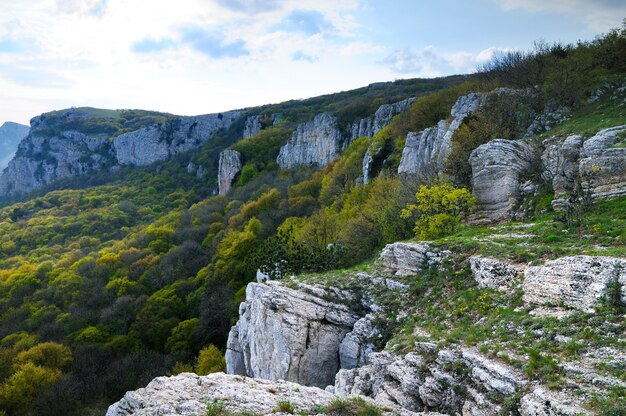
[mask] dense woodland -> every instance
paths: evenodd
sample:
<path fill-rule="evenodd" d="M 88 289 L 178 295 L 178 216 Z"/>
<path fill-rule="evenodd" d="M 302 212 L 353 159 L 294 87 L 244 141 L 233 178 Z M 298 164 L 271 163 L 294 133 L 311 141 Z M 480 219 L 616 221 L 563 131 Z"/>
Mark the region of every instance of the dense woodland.
<path fill-rule="evenodd" d="M 568 106 L 575 113 L 598 83 L 624 78 L 626 71 L 626 27 L 591 41 L 572 45 L 538 44 L 530 51 L 500 55 L 474 75 L 427 80 L 403 80 L 311 99 L 251 109 L 254 114 L 281 114 L 282 122 L 242 141 L 243 119 L 208 140 L 200 151 L 144 168 L 127 168 L 74 181 L 67 180 L 17 201 L 5 201 L 0 215 L 0 415 L 97 415 L 126 392 L 146 384 L 155 376 L 193 370 L 203 373 L 219 369 L 220 357 L 247 283 L 278 254 L 294 259 L 290 270 L 307 271 L 351 266 L 371 257 L 383 244 L 415 236 L 415 212 L 402 212 L 414 199 L 420 185 L 447 184 L 470 188 L 467 157 L 473 148 L 494 138 L 516 138 L 526 122 L 523 109 L 515 102 L 498 103 L 476 115 L 455 134 L 446 174 L 438 178 L 400 179 L 396 174 L 407 131 L 419 131 L 447 117 L 457 97 L 475 91 L 489 91 L 499 86 L 534 89 L 540 94 L 529 110 L 540 112 L 547 104 Z M 280 147 L 287 141 L 296 125 L 322 111 L 335 111 L 341 126 L 373 113 L 379 105 L 417 95 L 415 103 L 372 139 L 360 138 L 354 141 L 339 159 L 322 169 L 280 170 L 275 162 Z M 126 111 L 100 115 L 100 122 L 71 128 L 110 136 L 171 117 L 163 114 Z M 244 168 L 227 196 L 214 196 L 219 151 L 229 147 L 242 152 Z M 360 184 L 363 155 L 382 150 L 386 160 L 377 169 L 378 176 L 367 185 Z M 201 179 L 186 171 L 189 162 L 210 168 Z"/>

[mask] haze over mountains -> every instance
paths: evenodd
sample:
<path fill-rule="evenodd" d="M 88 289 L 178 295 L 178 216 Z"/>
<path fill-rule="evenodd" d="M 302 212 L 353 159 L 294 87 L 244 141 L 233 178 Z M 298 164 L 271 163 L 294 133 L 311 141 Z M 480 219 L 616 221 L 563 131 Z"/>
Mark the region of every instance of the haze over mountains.
<path fill-rule="evenodd" d="M 12 122 L 6 121 L 0 127 L 0 171 L 2 171 L 7 165 L 14 155 L 20 142 L 28 133 L 30 127 Z"/>

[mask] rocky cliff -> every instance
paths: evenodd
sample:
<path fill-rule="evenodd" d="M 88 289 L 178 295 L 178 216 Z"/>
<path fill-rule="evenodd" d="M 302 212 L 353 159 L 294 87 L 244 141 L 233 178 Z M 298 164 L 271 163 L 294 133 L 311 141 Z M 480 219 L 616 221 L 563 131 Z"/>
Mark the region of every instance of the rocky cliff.
<path fill-rule="evenodd" d="M 13 157 L 21 140 L 29 133 L 29 127 L 21 124 L 10 122 L 4 122 L 0 128 L 0 173 L 8 164 L 8 163 Z"/>
<path fill-rule="evenodd" d="M 280 121 L 280 116 L 276 114 L 263 115 L 256 115 L 247 117 L 245 123 L 243 133 L 243 139 L 258 135 L 262 130 L 275 124 Z"/>
<path fill-rule="evenodd" d="M 239 321 L 230 332 L 226 357 L 227 373 L 267 379 L 280 379 L 323 388 L 334 383 L 335 374 L 342 367 L 341 356 L 353 363 L 358 361 L 359 347 L 354 349 L 355 356 L 351 357 L 345 352 L 340 352 L 344 338 L 352 331 L 360 317 L 356 312 L 343 304 L 352 304 L 358 309 L 360 305 L 354 304 L 355 298 L 348 293 L 308 286 L 304 286 L 299 289 L 291 289 L 274 280 L 264 284 L 250 283 L 246 291 L 246 301 L 241 304 L 239 310 Z M 326 300 L 334 297 L 336 301 Z"/>
<path fill-rule="evenodd" d="M 365 118 L 353 123 L 350 129 L 351 135 L 350 140 L 353 140 L 359 137 L 364 137 L 371 138 L 380 132 L 383 128 L 389 124 L 394 116 L 408 109 L 416 99 L 413 97 L 394 103 L 381 105 L 376 111 L 373 116 Z"/>
<path fill-rule="evenodd" d="M 159 161 L 165 160 L 178 153 L 188 151 L 199 146 L 220 129 L 227 128 L 244 113 L 237 111 L 190 117 L 163 116 L 155 119 L 164 121 L 147 123 L 151 125 L 112 137 L 112 129 L 121 117 L 119 112 L 103 110 L 74 108 L 41 115 L 32 119 L 30 132 L 19 145 L 16 155 L 0 178 L 0 197 L 21 194 L 32 191 L 61 179 L 95 173 L 119 165 L 129 165 L 144 166 Z"/>
<path fill-rule="evenodd" d="M 218 171 L 218 181 L 219 195 L 225 195 L 230 189 L 233 181 L 237 175 L 238 175 L 242 168 L 241 154 L 237 151 L 233 150 L 225 150 L 220 153 Z"/>

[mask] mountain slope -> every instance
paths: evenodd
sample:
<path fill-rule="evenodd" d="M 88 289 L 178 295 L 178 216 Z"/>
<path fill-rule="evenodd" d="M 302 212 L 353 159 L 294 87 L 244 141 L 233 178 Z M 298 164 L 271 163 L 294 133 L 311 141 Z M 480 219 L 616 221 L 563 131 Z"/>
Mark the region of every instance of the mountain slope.
<path fill-rule="evenodd" d="M 5 122 L 0 128 L 0 171 L 2 171 L 13 157 L 20 141 L 28 134 L 29 127 L 17 123 L 9 122 Z"/>

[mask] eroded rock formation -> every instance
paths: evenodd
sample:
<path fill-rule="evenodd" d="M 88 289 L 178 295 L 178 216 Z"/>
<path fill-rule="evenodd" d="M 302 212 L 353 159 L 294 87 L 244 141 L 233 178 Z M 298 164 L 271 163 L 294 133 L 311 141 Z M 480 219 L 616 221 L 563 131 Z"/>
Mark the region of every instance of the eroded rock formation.
<path fill-rule="evenodd" d="M 241 154 L 237 151 L 228 149 L 220 152 L 218 171 L 218 181 L 219 195 L 225 195 L 231 188 L 234 179 L 238 175 L 242 168 Z"/>

